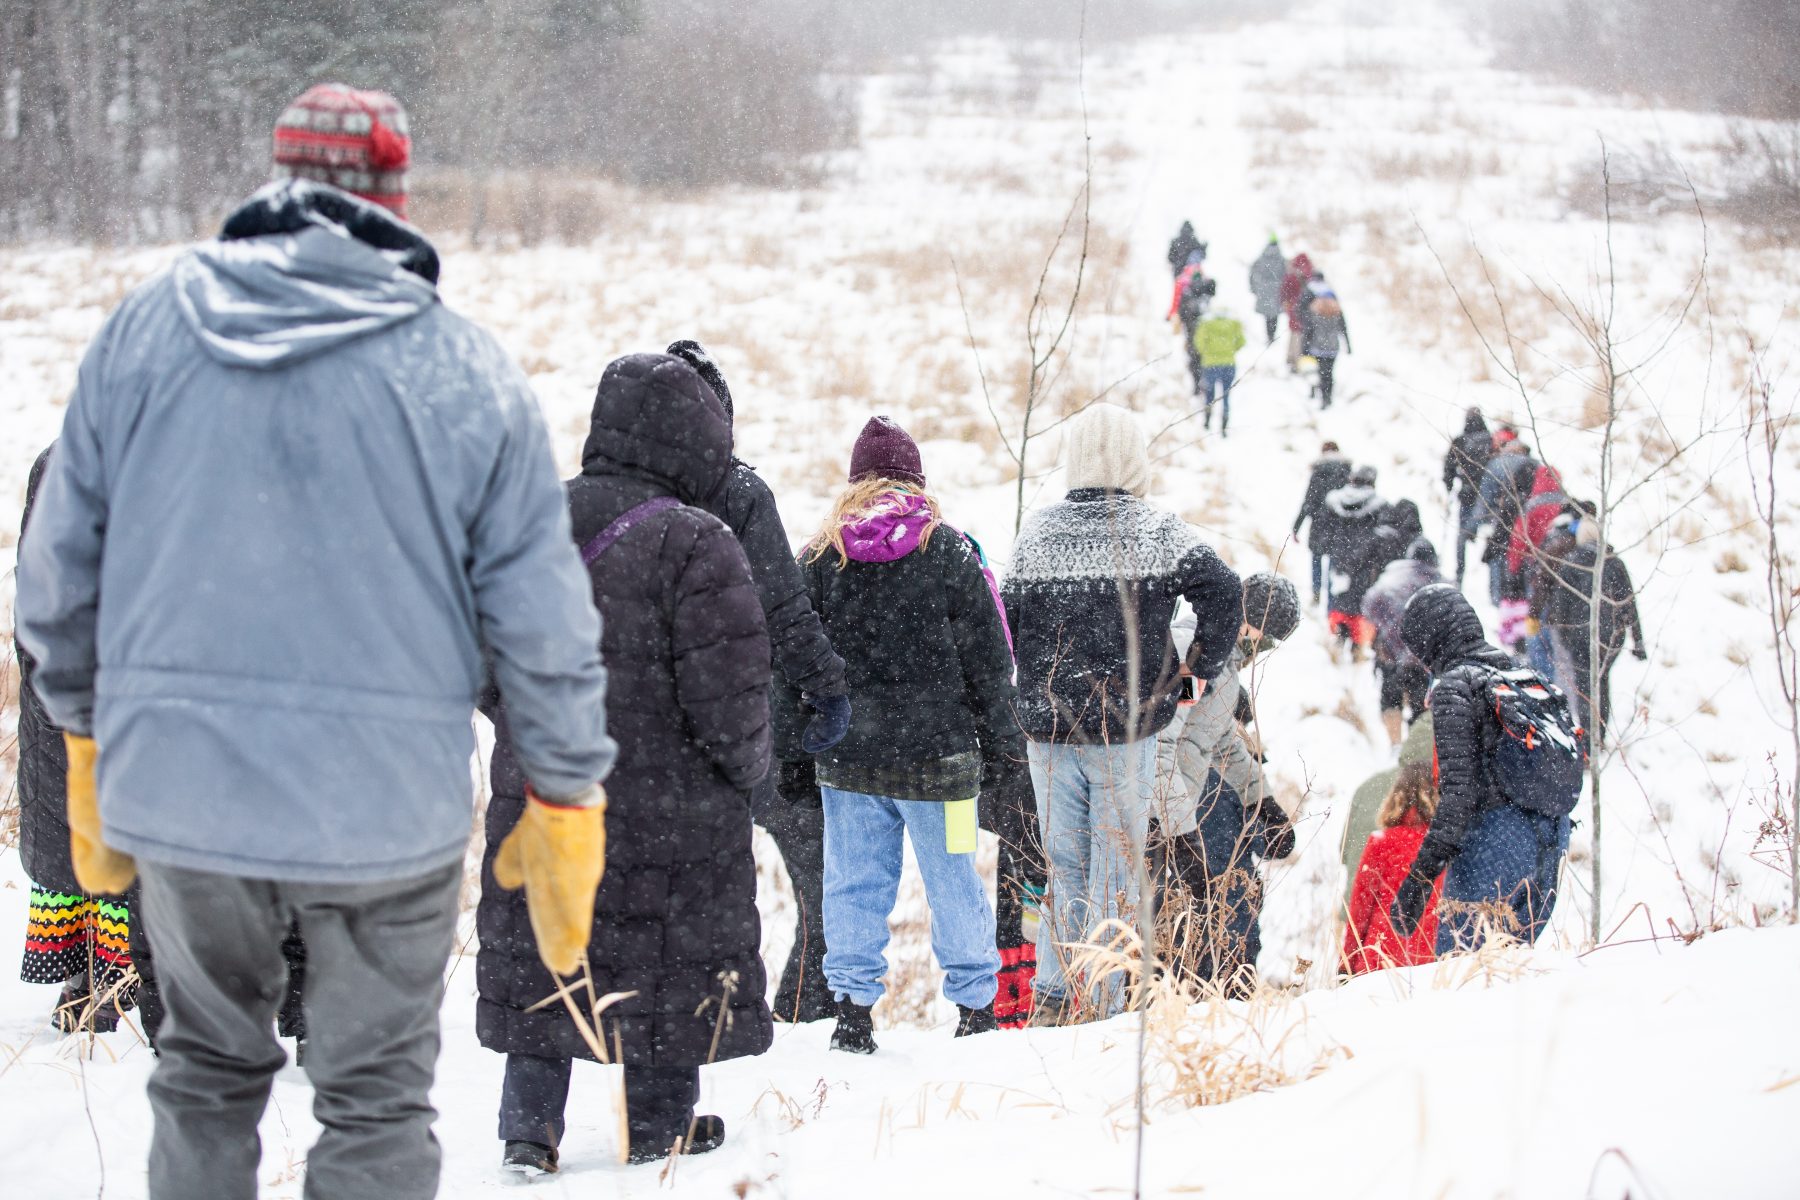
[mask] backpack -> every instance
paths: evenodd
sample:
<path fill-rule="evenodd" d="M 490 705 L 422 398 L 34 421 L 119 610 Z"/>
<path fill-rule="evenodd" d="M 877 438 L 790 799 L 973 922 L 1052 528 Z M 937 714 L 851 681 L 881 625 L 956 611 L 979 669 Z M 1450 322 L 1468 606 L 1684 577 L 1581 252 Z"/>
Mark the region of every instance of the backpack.
<path fill-rule="evenodd" d="M 1183 290 L 1178 307 L 1178 316 L 1184 327 L 1193 328 L 1204 315 L 1212 297 L 1216 295 L 1217 285 L 1215 281 L 1196 272 L 1188 281 Z"/>
<path fill-rule="evenodd" d="M 1566 693 L 1529 668 L 1490 671 L 1486 692 L 1492 705 L 1498 734 L 1491 761 L 1491 776 L 1501 796 L 1522 810 L 1555 818 L 1568 817 L 1579 800 L 1588 756 L 1585 733 L 1574 718 Z"/>

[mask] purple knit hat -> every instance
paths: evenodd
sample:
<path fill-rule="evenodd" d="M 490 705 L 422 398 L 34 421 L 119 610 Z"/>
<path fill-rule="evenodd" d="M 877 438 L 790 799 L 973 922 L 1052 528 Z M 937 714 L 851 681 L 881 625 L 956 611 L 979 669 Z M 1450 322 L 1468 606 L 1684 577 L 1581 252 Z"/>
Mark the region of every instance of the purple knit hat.
<path fill-rule="evenodd" d="M 918 446 L 901 426 L 886 416 L 875 416 L 868 421 L 858 436 L 852 452 L 849 470 L 849 481 L 853 483 L 872 477 L 882 477 L 924 486 L 925 482 Z"/>

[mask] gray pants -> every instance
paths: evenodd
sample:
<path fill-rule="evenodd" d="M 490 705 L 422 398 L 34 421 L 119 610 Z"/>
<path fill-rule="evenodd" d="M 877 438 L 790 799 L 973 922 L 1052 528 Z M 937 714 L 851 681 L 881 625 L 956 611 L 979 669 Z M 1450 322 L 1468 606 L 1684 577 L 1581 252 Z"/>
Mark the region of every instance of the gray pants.
<path fill-rule="evenodd" d="M 143 898 L 167 1016 L 159 1039 L 161 1058 L 147 1086 L 155 1125 L 148 1168 L 150 1200 L 255 1200 L 261 1147 L 256 1128 L 269 1100 L 273 1077 L 287 1061 L 272 1029 L 288 977 L 281 944 L 296 921 L 309 953 L 304 1002 L 310 1033 L 305 1069 L 315 1088 L 314 1113 L 323 1130 L 307 1158 L 307 1200 L 429 1200 L 437 1191 L 441 1152 L 430 1128 L 437 1114 L 427 1100 L 439 1049 L 438 1015 L 457 913 L 460 863 L 406 880 L 372 884 L 301 884 L 242 878 L 142 862 Z"/>

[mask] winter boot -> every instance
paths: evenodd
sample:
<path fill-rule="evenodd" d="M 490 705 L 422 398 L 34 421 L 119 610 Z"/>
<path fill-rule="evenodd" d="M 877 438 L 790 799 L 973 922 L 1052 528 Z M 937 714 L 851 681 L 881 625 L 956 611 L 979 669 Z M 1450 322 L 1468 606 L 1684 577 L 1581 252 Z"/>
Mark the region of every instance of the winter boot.
<path fill-rule="evenodd" d="M 683 1139 L 682 1153 L 688 1155 L 703 1154 L 719 1148 L 725 1142 L 725 1125 L 721 1118 L 713 1115 L 700 1115 L 693 1119 L 691 1130 L 683 1129 L 672 1136 L 664 1137 L 632 1130 L 629 1134 L 628 1164 L 639 1165 L 661 1161 L 670 1155 L 677 1139 Z"/>
<path fill-rule="evenodd" d="M 521 1177 L 524 1182 L 534 1180 L 559 1172 L 558 1152 L 555 1148 L 534 1142 L 521 1140 L 505 1142 L 501 1167 L 503 1175 Z"/>
<path fill-rule="evenodd" d="M 959 1021 L 953 1036 L 957 1038 L 996 1031 L 998 1026 L 992 1004 L 977 1009 L 958 1005 Z"/>
<path fill-rule="evenodd" d="M 875 1053 L 878 1048 L 873 1038 L 872 1007 L 856 1004 L 852 999 L 845 997 L 838 1000 L 837 1024 L 830 1041 L 830 1048 L 857 1054 L 869 1055 Z"/>

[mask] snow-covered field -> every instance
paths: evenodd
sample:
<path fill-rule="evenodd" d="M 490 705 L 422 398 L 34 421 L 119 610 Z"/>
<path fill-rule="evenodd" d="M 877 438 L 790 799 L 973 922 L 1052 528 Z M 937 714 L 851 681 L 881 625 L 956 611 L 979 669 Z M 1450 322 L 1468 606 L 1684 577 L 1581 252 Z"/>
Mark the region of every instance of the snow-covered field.
<path fill-rule="evenodd" d="M 496 329 L 534 378 L 566 467 L 575 465 L 593 384 L 610 357 L 697 335 L 733 383 L 741 452 L 774 482 L 796 538 L 820 519 L 865 417 L 887 412 L 915 431 L 950 516 L 1004 562 L 1015 522 L 1012 462 L 1029 359 L 1026 316 L 1044 259 L 1091 169 L 1092 237 L 1070 336 L 1050 366 L 1049 420 L 1102 392 L 1144 414 L 1164 500 L 1204 527 L 1238 570 L 1282 569 L 1304 588 L 1305 552 L 1285 540 L 1312 455 L 1327 436 L 1381 470 L 1383 495 L 1414 497 L 1447 552 L 1441 456 L 1468 403 L 1520 420 L 1578 497 L 1595 494 L 1601 453 L 1593 353 L 1555 304 L 1588 312 L 1608 297 L 1606 227 L 1572 202 L 1596 172 L 1598 147 L 1659 139 L 1703 164 L 1723 126 L 1713 117 L 1651 110 L 1502 73 L 1435 7 L 1351 5 L 1179 39 L 1090 45 L 1079 87 L 1075 47 L 962 42 L 869 82 L 863 145 L 809 192 L 730 191 L 677 202 L 609 189 L 599 235 L 590 245 L 474 250 L 444 238 L 446 301 Z M 1611 230 L 1624 382 L 1615 453 L 1616 543 L 1640 584 L 1651 659 L 1615 671 L 1615 709 L 1631 721 L 1605 770 L 1603 930 L 1617 945 L 1591 950 L 1593 818 L 1584 805 L 1553 933 L 1535 953 L 1331 986 L 1338 837 L 1350 791 L 1387 758 L 1367 669 L 1334 664 L 1314 620 L 1259 673 L 1258 711 L 1275 779 L 1306 799 L 1299 860 L 1270 873 L 1262 971 L 1283 992 L 1213 1020 L 1286 1086 L 1215 1108 L 1158 1093 L 1147 1138 L 1146 1195 L 1779 1196 L 1794 1194 L 1800 1041 L 1785 1013 L 1800 990 L 1800 941 L 1791 930 L 1710 932 L 1689 947 L 1669 935 L 1785 920 L 1787 883 L 1766 836 L 1771 754 L 1784 745 L 1763 587 L 1767 533 L 1753 522 L 1741 430 L 1754 347 L 1781 409 L 1792 408 L 1794 249 L 1679 211 Z M 1130 1194 L 1134 1030 L 1124 1023 L 948 1043 L 915 887 L 901 913 L 883 1054 L 868 1062 L 825 1053 L 825 1027 L 783 1031 L 771 1055 L 708 1072 L 706 1102 L 738 1132 L 726 1149 L 673 1172 L 612 1166 L 611 1078 L 598 1067 L 579 1072 L 563 1176 L 546 1195 L 821 1196 Z M 24 922 L 24 882 L 10 850 L 0 872 L 0 1195 L 87 1196 L 142 1196 L 148 1054 L 122 1032 L 82 1064 L 42 1026 L 54 992 L 10 980 Z M 55 432 L 81 349 L 117 298 L 179 251 L 0 250 L 0 570 L 7 577 L 27 466 Z M 1343 298 L 1356 352 L 1339 364 L 1339 405 L 1321 416 L 1251 318 L 1244 271 L 1271 231 L 1321 264 Z M 1209 243 L 1222 301 L 1247 318 L 1231 440 L 1204 439 L 1185 411 L 1185 365 L 1164 324 L 1167 238 L 1186 216 Z M 447 1198 L 496 1190 L 498 1059 L 473 1043 L 473 961 L 451 973 L 439 1087 Z M 287 1072 L 263 1128 L 267 1194 L 294 1197 L 312 1127 L 303 1075 Z M 1055 432 L 1030 445 L 1026 500 L 1058 494 Z M 769 848 L 766 947 L 778 964 L 791 926 Z M 1067 304 L 1080 240 L 1080 207 L 1047 286 L 1054 316 Z"/>

